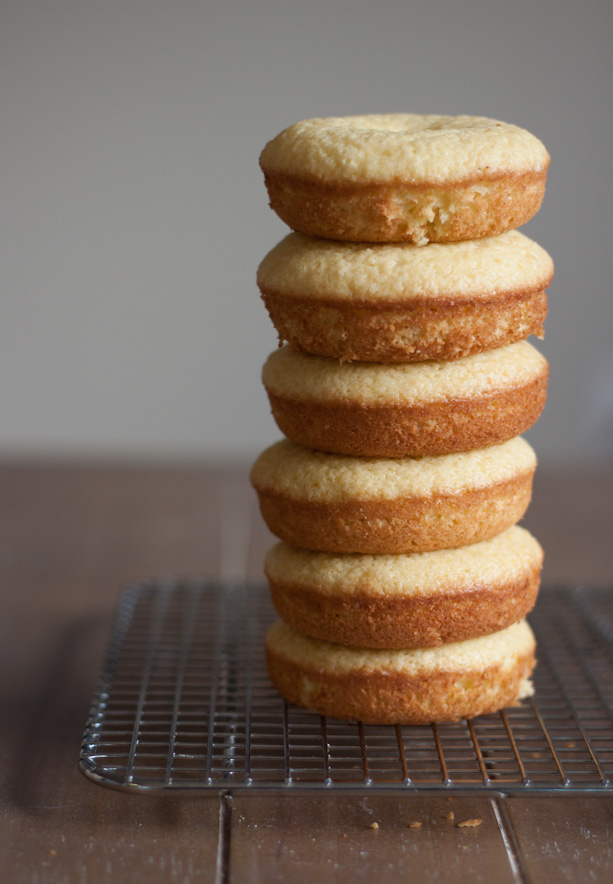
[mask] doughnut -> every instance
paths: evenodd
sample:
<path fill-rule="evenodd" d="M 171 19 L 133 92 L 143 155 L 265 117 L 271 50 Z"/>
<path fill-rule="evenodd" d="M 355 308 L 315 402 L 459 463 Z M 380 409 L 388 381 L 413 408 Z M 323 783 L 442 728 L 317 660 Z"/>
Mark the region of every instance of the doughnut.
<path fill-rule="evenodd" d="M 494 236 L 524 224 L 540 209 L 550 157 L 541 141 L 525 130 L 510 124 L 481 117 L 401 114 L 372 115 L 309 119 L 288 127 L 266 145 L 259 159 L 272 208 L 292 229 L 317 237 L 356 242 L 412 242 L 418 245 Z"/>
<path fill-rule="evenodd" d="M 302 550 L 283 543 L 276 544 L 266 556 L 265 567 L 273 603 L 281 619 L 302 634 L 332 643 L 370 648 L 400 649 L 433 647 L 499 631 L 524 618 L 533 607 L 537 594 L 543 558 L 542 548 L 527 530 L 514 526 L 494 538 L 456 549 L 401 555 L 338 555 Z"/>
<path fill-rule="evenodd" d="M 528 623 L 522 621 L 496 633 L 428 649 L 398 650 L 370 649 L 343 646 L 303 636 L 280 620 L 269 629 L 266 638 L 266 659 L 268 672 L 274 686 L 289 702 L 338 719 L 355 719 L 374 724 L 422 724 L 451 721 L 493 713 L 532 694 L 532 686 L 529 679 L 534 667 L 535 642 Z"/>
<path fill-rule="evenodd" d="M 546 290 L 553 276 L 553 262 L 545 250 L 516 230 L 494 237 L 422 248 L 406 243 L 382 244 L 342 243 L 291 233 L 266 256 L 258 268 L 257 281 L 263 300 L 281 341 L 288 341 L 295 349 L 344 361 L 354 360 L 380 362 L 449 361 L 524 339 L 533 334 L 541 338 L 547 310 Z"/>
<path fill-rule="evenodd" d="M 547 395 L 548 365 L 544 357 L 526 341 L 469 356 L 459 361 L 443 363 L 434 362 L 387 364 L 356 362 L 341 364 L 331 359 L 294 352 L 288 345 L 270 355 L 263 369 L 262 377 L 278 427 L 288 439 L 310 448 L 331 453 L 372 457 L 397 457 L 447 454 L 481 448 L 503 442 L 525 432 L 540 417 Z"/>
<path fill-rule="evenodd" d="M 290 545 L 316 551 L 338 553 L 399 554 L 458 547 L 495 536 L 520 521 L 529 503 L 536 458 L 531 446 L 520 436 L 501 444 L 468 452 L 417 458 L 363 458 L 312 451 L 285 439 L 266 449 L 257 459 L 251 471 L 251 481 L 258 495 L 263 518 L 273 534 Z"/>

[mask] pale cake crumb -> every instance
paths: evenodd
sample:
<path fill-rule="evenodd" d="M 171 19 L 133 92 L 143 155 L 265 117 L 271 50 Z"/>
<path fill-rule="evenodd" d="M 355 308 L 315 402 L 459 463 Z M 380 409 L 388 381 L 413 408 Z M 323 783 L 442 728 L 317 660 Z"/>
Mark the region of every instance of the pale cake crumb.
<path fill-rule="evenodd" d="M 547 361 L 527 340 L 517 342 L 449 362 L 425 362 L 390 364 L 355 362 L 341 364 L 329 358 L 297 352 L 288 345 L 271 353 L 263 367 L 262 380 L 269 394 L 334 405 L 338 403 L 372 407 L 394 404 L 406 406 L 433 403 L 445 403 L 456 398 L 462 399 L 503 393 L 531 383 L 547 372 Z"/>
<path fill-rule="evenodd" d="M 372 822 L 369 826 L 370 829 L 374 830 L 378 830 L 379 828 L 379 824 L 375 821 L 376 822 Z"/>
<path fill-rule="evenodd" d="M 279 543 L 272 547 L 265 559 L 266 577 L 278 583 L 291 583 L 292 587 L 313 593 L 315 587 L 327 596 L 362 597 L 369 594 L 418 596 L 442 595 L 451 587 L 455 596 L 460 585 L 465 585 L 472 590 L 481 582 L 491 586 L 500 586 L 512 581 L 526 581 L 526 574 L 541 568 L 543 553 L 541 547 L 528 531 L 517 524 L 494 537 L 459 548 L 409 554 L 349 555 L 314 552 Z"/>
<path fill-rule="evenodd" d="M 430 648 L 397 650 L 348 647 L 308 637 L 296 631 L 279 619 L 267 632 L 267 648 L 284 659 L 318 673 L 321 678 L 331 673 L 340 674 L 363 672 L 380 672 L 409 673 L 415 676 L 437 672 L 453 672 L 462 675 L 468 672 L 482 672 L 491 667 L 498 667 L 500 674 L 513 671 L 520 656 L 532 652 L 535 644 L 533 634 L 525 619 L 493 634 Z M 308 707 L 310 685 L 304 683 L 302 691 L 303 703 Z"/>
<path fill-rule="evenodd" d="M 266 255 L 258 268 L 257 281 L 262 291 L 286 297 L 329 302 L 418 303 L 425 298 L 454 299 L 465 303 L 480 299 L 490 299 L 493 293 L 516 292 L 547 287 L 553 275 L 553 262 L 545 250 L 516 229 L 497 236 L 440 244 L 434 243 L 427 249 L 407 243 L 380 243 L 340 242 L 310 237 L 299 233 L 291 233 Z"/>
<path fill-rule="evenodd" d="M 418 821 L 414 821 L 409 824 L 408 823 L 408 828 L 415 829 L 420 828 L 422 827 L 422 823 Z"/>
<path fill-rule="evenodd" d="M 453 820 L 455 819 L 455 815 L 453 811 L 451 811 L 444 817 L 448 820 Z"/>
<path fill-rule="evenodd" d="M 484 820 L 477 818 L 475 819 L 470 819 L 462 821 L 457 824 L 458 827 L 477 827 L 481 825 Z"/>
<path fill-rule="evenodd" d="M 484 117 L 464 115 L 425 115 L 395 113 L 304 119 L 287 128 L 266 144 L 260 159 L 262 169 L 267 173 L 345 185 L 387 181 L 406 181 L 433 186 L 469 182 L 532 171 L 539 172 L 547 169 L 551 158 L 541 141 L 526 130 L 514 125 Z"/>
<path fill-rule="evenodd" d="M 536 466 L 536 454 L 524 437 L 516 437 L 501 444 L 470 451 L 438 456 L 392 458 L 337 455 L 311 450 L 285 439 L 272 445 L 260 454 L 252 469 L 251 480 L 257 492 L 273 492 L 278 495 L 286 495 L 292 501 L 306 499 L 311 503 L 334 503 L 346 501 L 386 501 L 470 492 L 509 481 L 533 472 Z"/>

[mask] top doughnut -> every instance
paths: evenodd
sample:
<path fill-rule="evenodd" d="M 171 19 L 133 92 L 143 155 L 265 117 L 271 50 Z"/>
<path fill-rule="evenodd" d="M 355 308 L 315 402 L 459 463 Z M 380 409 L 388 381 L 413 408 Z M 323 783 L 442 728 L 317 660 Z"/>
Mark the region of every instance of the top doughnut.
<path fill-rule="evenodd" d="M 493 236 L 522 225 L 540 209 L 550 157 L 543 144 L 534 136 L 517 126 L 482 117 L 398 114 L 307 119 L 284 130 L 264 148 L 260 160 L 272 208 L 292 229 L 323 238 L 361 242 L 411 242 L 421 245 Z"/>

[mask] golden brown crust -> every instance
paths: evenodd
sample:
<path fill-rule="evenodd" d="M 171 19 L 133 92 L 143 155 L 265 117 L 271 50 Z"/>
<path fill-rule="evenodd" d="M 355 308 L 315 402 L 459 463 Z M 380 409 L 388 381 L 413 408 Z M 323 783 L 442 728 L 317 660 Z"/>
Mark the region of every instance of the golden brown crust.
<path fill-rule="evenodd" d="M 523 225 L 540 209 L 545 189 L 546 169 L 481 180 L 470 180 L 430 186 L 426 183 L 401 182 L 336 185 L 265 170 L 265 181 L 272 209 L 293 229 L 317 237 L 347 241 L 380 242 L 411 242 L 420 245 L 430 242 L 448 242 L 494 236 Z"/>
<path fill-rule="evenodd" d="M 532 334 L 541 338 L 544 334 L 543 324 L 547 314 L 547 298 L 544 290 L 502 293 L 490 298 L 468 299 L 429 298 L 413 299 L 407 302 L 389 301 L 372 302 L 292 297 L 262 288 L 262 297 L 281 342 L 285 340 L 298 350 L 347 362 L 352 360 L 381 363 L 456 360 L 463 357 L 523 340 Z"/>
<path fill-rule="evenodd" d="M 530 676 L 535 664 L 534 651 L 519 655 L 515 666 L 503 668 L 500 664 L 474 671 L 434 672 L 422 677 L 394 672 L 364 670 L 341 674 L 300 665 L 267 646 L 266 659 L 268 673 L 276 689 L 290 702 L 339 719 L 355 719 L 374 724 L 425 724 L 433 722 L 453 721 L 492 713 L 515 703 L 520 693 L 522 682 Z"/>
<path fill-rule="evenodd" d="M 498 444 L 520 435 L 536 422 L 544 407 L 547 393 L 548 367 L 544 366 L 542 375 L 530 383 L 519 385 L 513 389 L 472 398 L 449 400 L 435 403 L 402 405 L 360 405 L 353 403 L 329 403 L 286 397 L 268 393 L 273 415 L 280 430 L 292 441 L 314 450 L 354 456 L 379 457 L 396 457 L 446 454 L 472 450 Z"/>
<path fill-rule="evenodd" d="M 523 517 L 530 500 L 533 474 L 532 470 L 505 481 L 491 484 L 484 488 L 453 494 L 435 494 L 427 498 L 400 498 L 395 500 L 323 502 L 297 499 L 265 489 L 257 489 L 262 515 L 271 532 L 280 539 L 292 545 L 309 550 L 337 553 L 399 554 L 459 547 L 495 536 L 513 525 Z"/>
<path fill-rule="evenodd" d="M 303 634 L 333 643 L 371 648 L 401 649 L 434 647 L 499 631 L 524 618 L 534 605 L 539 587 L 540 569 L 531 563 L 525 573 L 498 585 L 450 586 L 443 592 L 429 595 L 383 594 L 377 587 L 348 595 L 327 592 L 317 585 L 307 587 L 268 577 L 273 603 L 280 617 L 288 624 Z"/>

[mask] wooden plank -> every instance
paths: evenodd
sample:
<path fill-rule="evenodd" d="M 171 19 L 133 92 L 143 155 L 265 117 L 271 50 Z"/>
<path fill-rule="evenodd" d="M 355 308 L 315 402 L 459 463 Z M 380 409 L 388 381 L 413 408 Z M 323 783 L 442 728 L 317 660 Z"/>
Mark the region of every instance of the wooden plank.
<path fill-rule="evenodd" d="M 505 803 L 532 884 L 551 884 L 555 882 L 570 884 L 609 884 L 613 879 L 613 800 L 609 798 L 576 796 L 540 797 L 512 798 Z"/>
<path fill-rule="evenodd" d="M 322 795 L 295 794 L 291 796 L 234 797 L 232 815 L 232 836 L 230 852 L 230 879 L 233 884 L 275 884 L 283 882 L 294 884 L 345 884 L 349 882 L 372 882 L 382 878 L 389 884 L 410 881 L 436 881 L 442 884 L 475 884 L 494 881 L 498 884 L 511 884 L 517 880 L 491 799 L 487 797 L 404 796 L 346 795 L 329 792 Z M 469 820 L 481 820 L 481 825 L 461 827 L 457 824 Z"/>
<path fill-rule="evenodd" d="M 3 848 L 0 863 L 1 880 L 15 884 L 68 884 L 73 881 L 91 884 L 140 884 L 144 882 L 214 882 L 217 859 L 218 802 L 203 800 L 137 798 L 115 794 L 92 794 L 91 798 L 79 800 L 73 783 L 67 789 L 54 796 L 53 801 L 65 802 L 70 792 L 71 805 L 47 804 L 41 807 L 24 809 L 20 815 L 14 815 L 2 835 Z M 91 786 L 96 793 L 107 791 Z"/>
<path fill-rule="evenodd" d="M 97 884 L 212 880 L 218 853 L 219 800 L 131 795 L 105 789 L 87 780 L 78 770 L 77 762 L 80 740 L 103 647 L 107 639 L 109 623 L 103 618 L 33 615 L 13 624 L 14 638 L 2 646 L 1 672 L 6 674 L 0 700 L 0 742 L 3 748 L 0 811 L 0 882 L 48 884 L 82 881 Z M 27 650 L 36 656 L 35 667 L 18 648 L 25 636 Z M 13 686 L 9 684 L 4 663 L 11 659 Z"/>
<path fill-rule="evenodd" d="M 215 469 L 186 468 L 63 466 L 49 467 L 24 465 L 11 468 L 0 465 L 0 571 L 5 589 L 2 593 L 3 610 L 23 610 L 34 606 L 71 611 L 111 610 L 113 599 L 124 584 L 143 577 L 169 575 L 217 578 L 220 574 L 220 490 L 227 477 Z M 246 498 L 250 489 L 245 479 L 241 483 Z"/>

